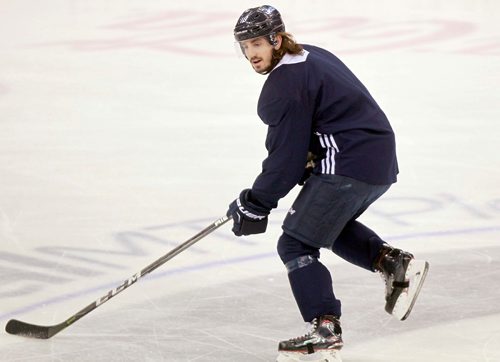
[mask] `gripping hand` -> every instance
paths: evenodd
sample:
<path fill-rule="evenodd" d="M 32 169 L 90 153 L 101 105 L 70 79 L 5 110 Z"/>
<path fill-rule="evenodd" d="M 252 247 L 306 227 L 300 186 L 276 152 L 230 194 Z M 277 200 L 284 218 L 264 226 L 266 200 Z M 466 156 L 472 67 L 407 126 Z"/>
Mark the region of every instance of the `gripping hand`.
<path fill-rule="evenodd" d="M 231 216 L 233 220 L 233 226 L 232 231 L 237 236 L 256 234 L 263 233 L 266 231 L 268 220 L 268 216 L 270 212 L 268 209 L 251 200 L 251 196 L 250 189 L 245 189 L 240 193 L 239 197 L 230 204 L 227 212 L 227 216 Z"/>
<path fill-rule="evenodd" d="M 303 174 L 301 178 L 298 182 L 298 185 L 303 186 L 307 180 L 311 175 L 315 166 L 315 160 L 318 157 L 311 152 L 308 152 L 307 160 L 305 168 Z"/>

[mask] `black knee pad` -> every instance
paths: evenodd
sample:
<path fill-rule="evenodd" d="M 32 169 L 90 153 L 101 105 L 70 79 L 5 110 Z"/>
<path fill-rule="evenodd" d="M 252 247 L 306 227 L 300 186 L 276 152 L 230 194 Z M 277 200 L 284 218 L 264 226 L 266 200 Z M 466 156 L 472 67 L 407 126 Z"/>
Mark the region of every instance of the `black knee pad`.
<path fill-rule="evenodd" d="M 277 249 L 278 253 L 283 263 L 285 264 L 293 260 L 303 256 L 310 256 L 316 259 L 320 257 L 320 252 L 318 248 L 308 245 L 285 233 L 284 232 L 278 240 Z"/>

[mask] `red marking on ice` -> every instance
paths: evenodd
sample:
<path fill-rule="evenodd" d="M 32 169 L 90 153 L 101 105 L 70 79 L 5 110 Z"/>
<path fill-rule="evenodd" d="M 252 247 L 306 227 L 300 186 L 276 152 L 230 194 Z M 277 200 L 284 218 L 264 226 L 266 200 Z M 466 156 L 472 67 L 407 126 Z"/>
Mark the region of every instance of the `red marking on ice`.
<path fill-rule="evenodd" d="M 379 23 L 363 26 L 340 34 L 340 37 L 350 40 L 370 40 L 373 44 L 362 46 L 357 46 L 355 41 L 352 42 L 353 46 L 348 48 L 337 50 L 342 53 L 358 53 L 375 52 L 393 49 L 401 49 L 414 47 L 424 45 L 436 44 L 462 37 L 473 33 L 477 27 L 473 23 L 443 20 L 431 20 L 427 21 L 415 21 L 395 23 Z"/>
<path fill-rule="evenodd" d="M 478 26 L 470 22 L 450 20 L 416 20 L 391 22 L 365 17 L 325 17 L 294 22 L 295 29 L 289 29 L 297 36 L 317 35 L 320 43 L 340 54 L 354 54 L 406 49 L 417 51 L 424 49 L 431 51 L 485 55 L 498 55 L 498 39 L 489 43 L 481 43 L 465 48 L 463 44 L 464 38 L 478 31 Z M 232 41 L 232 30 L 234 14 L 225 12 L 204 12 L 187 10 L 185 11 L 169 11 L 148 15 L 144 15 L 102 26 L 103 32 L 100 38 L 64 41 L 45 45 L 68 46 L 77 51 L 100 51 L 126 49 L 147 49 L 187 55 L 211 57 L 223 57 L 234 56 Z M 216 41 L 228 44 L 226 53 L 212 49 L 221 49 L 212 45 Z M 325 32 L 327 41 L 325 45 Z"/>
<path fill-rule="evenodd" d="M 3 95 L 9 92 L 9 88 L 5 85 L 0 83 L 0 95 Z"/>
<path fill-rule="evenodd" d="M 472 55 L 493 56 L 500 56 L 500 36 L 495 38 L 486 38 L 474 39 L 463 44 L 463 48 L 458 49 L 453 53 L 468 54 Z"/>
<path fill-rule="evenodd" d="M 104 28 L 113 29 L 136 30 L 154 30 L 174 28 L 185 27 L 193 27 L 190 29 L 196 29 L 202 32 L 209 24 L 219 22 L 228 19 L 233 20 L 234 14 L 221 12 L 215 13 L 198 12 L 185 10 L 187 11 L 169 11 L 154 15 L 111 24 L 104 26 Z M 179 34 L 174 34 L 178 36 Z"/>

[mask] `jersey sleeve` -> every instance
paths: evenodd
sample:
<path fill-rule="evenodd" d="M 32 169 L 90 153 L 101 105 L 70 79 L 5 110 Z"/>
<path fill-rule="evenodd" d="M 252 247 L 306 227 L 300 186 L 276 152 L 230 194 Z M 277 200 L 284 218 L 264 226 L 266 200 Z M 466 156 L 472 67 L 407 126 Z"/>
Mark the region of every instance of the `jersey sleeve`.
<path fill-rule="evenodd" d="M 259 116 L 268 126 L 266 145 L 268 155 L 262 164 L 262 171 L 256 179 L 252 187 L 252 197 L 269 209 L 276 208 L 279 200 L 283 197 L 298 183 L 304 172 L 309 147 L 312 123 L 312 116 L 308 111 L 306 105 L 297 99 L 279 97 L 259 101 Z"/>

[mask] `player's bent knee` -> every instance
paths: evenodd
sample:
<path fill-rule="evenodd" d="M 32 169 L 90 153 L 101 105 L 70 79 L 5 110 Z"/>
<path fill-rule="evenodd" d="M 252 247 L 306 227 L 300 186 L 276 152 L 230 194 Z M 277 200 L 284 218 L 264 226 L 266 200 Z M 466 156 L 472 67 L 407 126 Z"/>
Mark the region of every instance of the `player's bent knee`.
<path fill-rule="evenodd" d="M 284 232 L 278 240 L 277 249 L 278 253 L 282 261 L 285 265 L 291 261 L 304 256 L 314 258 L 316 259 L 319 258 L 319 249 L 305 244 L 291 236 L 285 233 Z"/>

